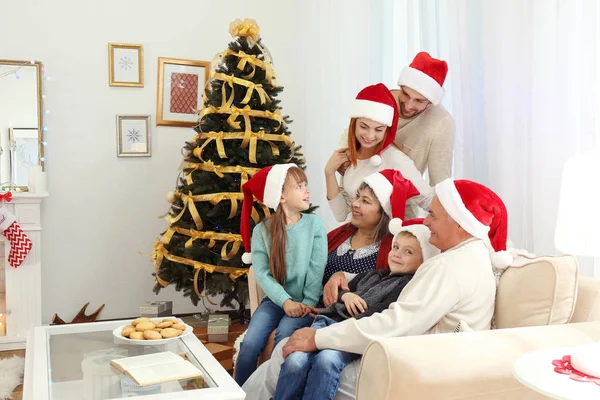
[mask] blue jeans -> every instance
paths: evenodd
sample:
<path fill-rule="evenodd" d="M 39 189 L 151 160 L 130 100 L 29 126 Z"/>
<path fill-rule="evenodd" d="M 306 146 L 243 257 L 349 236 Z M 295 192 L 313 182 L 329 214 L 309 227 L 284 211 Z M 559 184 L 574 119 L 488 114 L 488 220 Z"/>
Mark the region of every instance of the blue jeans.
<path fill-rule="evenodd" d="M 275 338 L 275 346 L 283 339 L 290 336 L 298 329 L 310 326 L 313 318 L 309 316 L 298 318 L 292 318 L 287 316 L 283 309 L 265 297 L 252 316 L 248 329 L 240 348 L 236 363 L 235 378 L 236 382 L 241 386 L 256 369 L 259 356 L 266 345 L 268 338 L 273 330 L 276 329 Z"/>
<path fill-rule="evenodd" d="M 282 364 L 275 392 L 274 400 L 301 399 L 334 399 L 336 393 L 339 386 L 340 376 L 345 366 L 360 357 L 360 355 L 336 350 L 326 349 L 315 352 L 296 352 L 289 354 Z M 336 323 L 336 320 L 318 314 L 310 328 L 319 329 Z"/>

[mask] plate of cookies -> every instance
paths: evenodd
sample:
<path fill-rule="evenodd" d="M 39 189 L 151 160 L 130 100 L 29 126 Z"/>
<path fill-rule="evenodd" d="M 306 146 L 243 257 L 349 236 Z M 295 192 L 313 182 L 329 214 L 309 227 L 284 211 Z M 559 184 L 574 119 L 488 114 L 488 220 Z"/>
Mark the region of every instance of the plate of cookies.
<path fill-rule="evenodd" d="M 113 330 L 113 335 L 118 338 L 123 339 L 129 343 L 141 345 L 154 345 L 163 344 L 192 333 L 193 329 L 192 327 L 175 318 L 153 319 L 145 317 L 141 317 L 133 320 L 129 323 L 119 327 Z"/>

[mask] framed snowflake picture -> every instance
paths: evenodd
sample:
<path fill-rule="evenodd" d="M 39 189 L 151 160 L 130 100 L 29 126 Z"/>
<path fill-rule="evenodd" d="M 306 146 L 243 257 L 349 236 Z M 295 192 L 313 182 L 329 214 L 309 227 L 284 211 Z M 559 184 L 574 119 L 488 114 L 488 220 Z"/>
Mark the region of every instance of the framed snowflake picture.
<path fill-rule="evenodd" d="M 197 111 L 202 108 L 202 97 L 205 85 L 208 81 L 210 69 L 210 62 L 182 59 L 176 59 L 159 57 L 158 65 L 157 119 L 156 124 L 160 126 L 172 126 L 191 127 L 197 124 Z"/>
<path fill-rule="evenodd" d="M 151 157 L 150 115 L 117 115 L 116 121 L 117 123 L 117 157 Z"/>
<path fill-rule="evenodd" d="M 144 87 L 143 51 L 143 45 L 129 44 L 109 43 L 109 86 L 134 87 Z"/>

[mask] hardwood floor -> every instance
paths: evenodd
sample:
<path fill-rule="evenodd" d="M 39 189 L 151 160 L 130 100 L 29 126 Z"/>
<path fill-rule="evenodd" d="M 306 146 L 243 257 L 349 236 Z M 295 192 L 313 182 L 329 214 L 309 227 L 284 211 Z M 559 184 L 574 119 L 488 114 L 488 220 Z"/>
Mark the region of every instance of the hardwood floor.
<path fill-rule="evenodd" d="M 25 358 L 25 350 L 14 350 L 12 351 L 6 351 L 0 352 L 0 359 L 5 358 L 9 358 L 15 355 Z M 14 390 L 12 394 L 12 400 L 22 400 L 22 397 L 23 385 L 18 385 Z"/>

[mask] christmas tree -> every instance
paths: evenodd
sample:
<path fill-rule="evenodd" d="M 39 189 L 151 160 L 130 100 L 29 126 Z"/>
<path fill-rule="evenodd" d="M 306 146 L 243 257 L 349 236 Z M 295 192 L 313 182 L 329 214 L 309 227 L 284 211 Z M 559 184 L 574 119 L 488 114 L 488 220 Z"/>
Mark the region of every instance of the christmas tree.
<path fill-rule="evenodd" d="M 202 296 L 223 295 L 221 306 L 238 307 L 242 313 L 248 300 L 247 274 L 249 266 L 242 263 L 241 256 L 244 252 L 240 230 L 241 202 L 243 198 L 241 187 L 252 175 L 268 165 L 292 162 L 304 168 L 304 157 L 290 136 L 289 117 L 282 115 L 277 96 L 284 88 L 278 85 L 270 56 L 259 36 L 259 28 L 253 20 L 235 20 L 229 30 L 235 39 L 224 52 L 217 55 L 211 65 L 210 81 L 204 91 L 203 108 L 198 113 L 198 123 L 194 139 L 186 143 L 183 150 L 184 160 L 175 191 L 167 193 L 167 198 L 172 204 L 166 218 L 170 225 L 155 245 L 153 255 L 156 281 L 154 287 L 156 294 L 163 287 L 172 284 L 196 305 Z M 252 227 L 273 212 L 255 200 L 252 216 Z"/>

